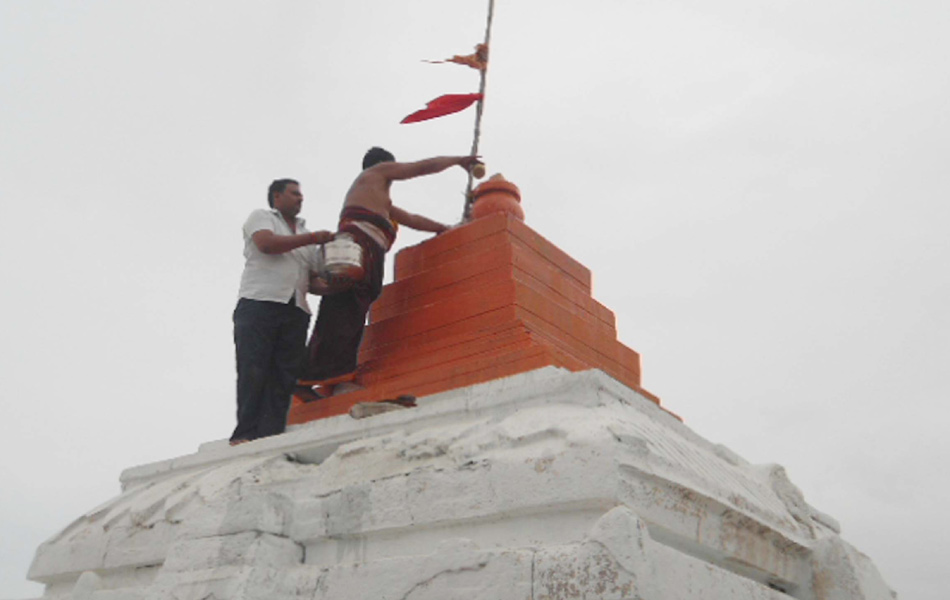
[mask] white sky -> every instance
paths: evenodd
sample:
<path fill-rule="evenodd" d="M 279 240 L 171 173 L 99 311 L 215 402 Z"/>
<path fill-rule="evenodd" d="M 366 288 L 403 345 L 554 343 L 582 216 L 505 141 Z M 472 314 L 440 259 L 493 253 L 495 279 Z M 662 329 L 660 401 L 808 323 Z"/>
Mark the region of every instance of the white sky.
<path fill-rule="evenodd" d="M 782 463 L 811 504 L 841 520 L 844 537 L 870 556 L 902 598 L 946 599 L 948 481 L 941 464 L 947 455 L 950 276 L 950 169 L 950 5 L 944 0 L 584 0 L 497 0 L 482 148 L 490 172 L 501 171 L 522 188 L 528 224 L 594 271 L 596 298 L 617 313 L 621 340 L 643 355 L 644 385 L 702 435 L 757 463 Z M 266 185 L 277 176 L 300 178 L 306 199 L 303 212 L 312 227 L 329 229 L 366 148 L 382 144 L 403 160 L 468 152 L 474 111 L 409 126 L 398 121 L 439 94 L 477 91 L 477 73 L 461 67 L 419 62 L 469 52 L 484 34 L 485 0 L 270 1 L 0 0 L 0 242 L 3 324 L 0 340 L 0 597 L 21 598 L 42 593 L 24 577 L 36 547 L 83 512 L 116 494 L 121 469 L 194 451 L 204 441 L 225 438 L 234 424 L 231 318 L 242 263 L 240 225 L 252 209 L 264 206 Z M 395 203 L 445 222 L 460 216 L 464 174 L 456 170 L 395 188 Z M 425 239 L 402 233 L 401 247 Z"/>

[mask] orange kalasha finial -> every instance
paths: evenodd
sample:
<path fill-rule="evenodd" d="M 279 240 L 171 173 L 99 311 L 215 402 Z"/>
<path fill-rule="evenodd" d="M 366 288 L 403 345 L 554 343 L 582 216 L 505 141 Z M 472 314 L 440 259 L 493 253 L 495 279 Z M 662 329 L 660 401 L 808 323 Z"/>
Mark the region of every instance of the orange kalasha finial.
<path fill-rule="evenodd" d="M 470 213 L 471 219 L 478 219 L 497 212 L 509 213 L 522 220 L 526 217 L 520 203 L 521 197 L 519 187 L 505 179 L 499 172 L 472 190 L 473 202 Z"/>

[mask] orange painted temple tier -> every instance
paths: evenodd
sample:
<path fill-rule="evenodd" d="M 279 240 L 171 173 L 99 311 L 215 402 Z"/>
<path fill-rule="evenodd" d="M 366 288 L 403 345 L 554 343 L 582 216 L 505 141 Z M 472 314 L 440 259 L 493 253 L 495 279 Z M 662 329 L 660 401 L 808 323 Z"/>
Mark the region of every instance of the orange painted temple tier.
<path fill-rule="evenodd" d="M 395 257 L 395 277 L 372 306 L 359 355 L 357 382 L 365 388 L 307 404 L 294 397 L 288 423 L 295 424 L 346 413 L 354 404 L 392 398 L 405 394 L 424 396 L 487 381 L 551 365 L 577 371 L 597 368 L 659 404 L 659 400 L 640 387 L 640 356 L 617 340 L 614 314 L 591 297 L 591 272 L 511 214 L 497 212 L 473 221 L 420 244 L 400 251 Z"/>

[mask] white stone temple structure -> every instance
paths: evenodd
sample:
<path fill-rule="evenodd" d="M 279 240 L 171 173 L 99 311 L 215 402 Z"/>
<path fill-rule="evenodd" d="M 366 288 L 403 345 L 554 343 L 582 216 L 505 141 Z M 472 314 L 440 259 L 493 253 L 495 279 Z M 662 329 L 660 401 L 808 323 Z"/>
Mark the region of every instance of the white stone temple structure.
<path fill-rule="evenodd" d="M 779 464 L 752 465 L 726 448 L 701 438 L 639 385 L 639 355 L 618 343 L 611 313 L 591 299 L 589 273 L 510 214 L 483 218 L 399 254 L 395 280 L 374 307 L 361 356 L 362 391 L 310 404 L 295 402 L 287 433 L 234 447 L 223 440 L 202 445 L 194 454 L 127 469 L 121 476 L 121 493 L 76 519 L 38 549 L 28 577 L 45 585 L 44 600 L 890 600 L 895 597 L 869 558 L 845 542 L 835 519 L 810 506 Z M 399 390 L 418 393 L 418 406 L 357 418 L 360 409 Z"/>

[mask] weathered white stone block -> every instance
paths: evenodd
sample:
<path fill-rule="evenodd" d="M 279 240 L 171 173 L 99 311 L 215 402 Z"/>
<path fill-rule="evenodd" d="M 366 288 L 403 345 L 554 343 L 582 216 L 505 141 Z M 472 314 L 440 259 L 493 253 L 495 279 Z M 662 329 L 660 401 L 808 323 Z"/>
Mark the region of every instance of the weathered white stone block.
<path fill-rule="evenodd" d="M 286 434 L 232 448 L 222 443 L 205 444 L 196 454 L 126 470 L 122 494 L 84 515 L 39 548 L 29 577 L 47 583 L 46 598 L 105 600 L 312 600 L 327 599 L 656 600 L 726 598 L 741 600 L 890 600 L 891 593 L 869 560 L 840 539 L 837 522 L 810 506 L 779 465 L 752 465 L 725 448 L 706 441 L 657 406 L 599 372 L 572 373 L 550 368 L 419 400 L 419 407 L 356 420 L 345 415 L 296 427 Z"/>
<path fill-rule="evenodd" d="M 73 580 L 85 571 L 93 571 L 103 568 L 108 539 L 103 535 L 95 535 L 95 539 L 88 541 L 74 541 L 59 543 L 48 541 L 41 545 L 28 572 L 28 578 L 35 581 L 46 583 L 52 583 L 61 578 L 73 575 Z"/>
<path fill-rule="evenodd" d="M 163 570 L 171 572 L 178 571 L 192 571 L 223 566 L 244 565 L 263 567 L 279 567 L 296 565 L 303 563 L 303 547 L 292 540 L 266 533 L 247 532 L 243 533 L 180 541 L 170 548 Z"/>
<path fill-rule="evenodd" d="M 816 597 L 826 600 L 844 600 L 854 598 L 873 600 L 891 600 L 896 597 L 883 580 L 879 572 L 869 558 L 838 537 L 829 537 L 819 541 L 814 548 L 813 559 L 814 577 L 813 581 Z"/>
<path fill-rule="evenodd" d="M 474 462 L 459 468 L 428 468 L 415 471 L 404 478 L 407 484 L 407 495 L 403 507 L 410 516 L 412 523 L 423 525 L 455 520 L 479 518 L 495 514 L 498 505 L 491 479 L 491 468 L 486 462 Z"/>
<path fill-rule="evenodd" d="M 531 552 L 493 552 L 482 550 L 470 542 L 463 540 L 447 540 L 426 555 L 404 558 L 394 558 L 362 563 L 353 563 L 329 569 L 322 581 L 317 598 L 323 599 L 356 600 L 371 598 L 382 600 L 531 600 L 531 584 L 532 558 Z"/>
<path fill-rule="evenodd" d="M 552 546 L 538 550 L 535 556 L 533 596 L 534 600 L 610 600 L 645 599 L 657 597 L 655 577 L 646 548 L 648 537 L 645 525 L 630 511 L 624 508 L 614 508 L 599 519 L 584 542 L 560 546 Z"/>

